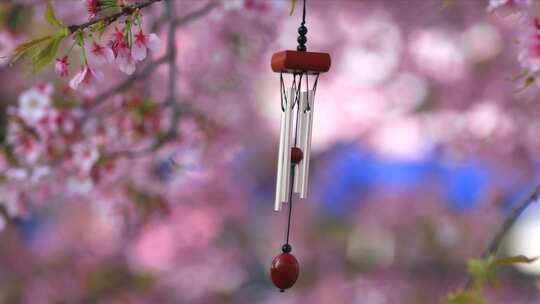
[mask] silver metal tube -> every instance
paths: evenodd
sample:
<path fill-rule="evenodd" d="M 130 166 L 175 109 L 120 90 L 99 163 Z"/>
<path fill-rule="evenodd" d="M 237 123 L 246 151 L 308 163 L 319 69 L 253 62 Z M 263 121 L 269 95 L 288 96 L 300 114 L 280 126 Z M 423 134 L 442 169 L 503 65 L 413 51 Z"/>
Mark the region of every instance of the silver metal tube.
<path fill-rule="evenodd" d="M 290 133 L 293 116 L 291 106 L 293 105 L 295 93 L 292 87 L 289 90 L 289 97 L 285 99 L 285 110 L 281 115 L 280 136 L 280 140 L 278 156 L 277 174 L 276 181 L 276 190 L 274 208 L 275 211 L 281 211 L 283 202 L 287 202 L 288 198 L 288 187 L 290 176 L 290 161 L 291 139 Z"/>
<path fill-rule="evenodd" d="M 299 113 L 297 122 L 298 128 L 297 126 L 298 131 L 297 138 L 297 145 L 304 153 L 305 149 L 304 144 L 305 144 L 306 128 L 306 121 L 305 117 L 307 113 L 303 111 L 306 109 L 307 97 L 307 92 L 301 92 L 300 98 L 300 102 L 298 108 Z M 302 184 L 305 176 L 303 168 L 304 158 L 298 164 L 295 173 L 294 189 L 294 193 L 301 194 Z"/>
<path fill-rule="evenodd" d="M 303 176 L 300 194 L 300 198 L 305 199 L 307 196 L 309 175 L 310 155 L 312 135 L 313 118 L 314 108 L 314 90 L 309 90 L 307 94 L 308 97 L 307 100 L 310 110 L 306 112 L 306 116 L 304 117 L 305 131 L 305 135 L 303 139 L 303 155 L 304 153 L 302 168 Z"/>
<path fill-rule="evenodd" d="M 287 106 L 286 111 L 286 116 L 284 146 L 283 152 L 282 175 L 282 197 L 281 202 L 288 202 L 288 196 L 290 188 L 291 169 L 291 134 L 293 119 L 293 110 L 292 106 L 294 105 L 296 93 L 295 89 L 291 88 Z"/>
<path fill-rule="evenodd" d="M 282 201 L 281 203 L 282 195 L 282 189 L 281 191 L 282 183 L 282 179 L 283 173 L 282 175 L 283 163 L 283 153 L 285 134 L 286 111 L 281 113 L 280 137 L 277 168 L 276 183 L 276 189 L 275 198 L 274 211 L 280 211 L 282 207 Z M 287 107 L 287 104 L 284 105 Z"/>

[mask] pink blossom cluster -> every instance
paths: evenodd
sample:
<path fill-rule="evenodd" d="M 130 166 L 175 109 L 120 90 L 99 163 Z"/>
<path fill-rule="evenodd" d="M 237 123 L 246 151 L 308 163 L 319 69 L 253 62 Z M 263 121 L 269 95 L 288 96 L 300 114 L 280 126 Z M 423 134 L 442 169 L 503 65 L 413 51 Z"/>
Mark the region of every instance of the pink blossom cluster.
<path fill-rule="evenodd" d="M 0 159 L 0 165 L 5 171 L 5 181 L 0 187 L 0 191 L 7 199 L 0 202 L 9 212 L 9 216 L 15 218 L 26 215 L 28 211 L 28 203 L 35 194 L 37 184 L 45 184 L 50 196 L 56 191 L 79 194 L 84 193 L 92 194 L 92 190 L 102 182 L 113 179 L 118 168 L 115 156 L 116 151 L 125 151 L 134 150 L 149 144 L 149 140 L 162 130 L 163 111 L 149 100 L 144 100 L 139 97 L 128 98 L 119 104 L 112 106 L 114 114 L 85 118 L 87 114 L 79 104 L 65 104 L 61 102 L 74 97 L 65 92 L 55 93 L 51 84 L 39 84 L 19 94 L 18 105 L 8 107 L 8 120 L 6 142 L 10 152 Z M 61 186 L 55 180 L 55 176 L 61 176 L 66 182 Z M 26 183 L 29 188 L 20 186 Z M 93 73 L 90 69 L 85 73 Z M 46 179 L 52 179 L 47 184 Z"/>
<path fill-rule="evenodd" d="M 86 62 L 84 62 L 79 71 L 70 81 L 70 87 L 74 90 L 79 90 L 85 94 L 90 95 L 96 91 L 96 85 L 101 81 L 103 77 L 102 73 L 95 68 L 90 67 L 91 64 L 98 68 L 104 64 L 116 64 L 121 71 L 129 75 L 135 72 L 137 62 L 143 61 L 147 56 L 148 50 L 157 50 L 160 45 L 160 39 L 155 33 L 145 34 L 141 28 L 135 35 L 133 43 L 129 43 L 129 39 L 126 39 L 126 35 L 132 35 L 126 29 L 122 30 L 116 28 L 110 39 L 106 45 L 98 42 L 93 42 L 89 48 L 81 51 L 88 55 Z M 69 74 L 69 67 L 68 56 L 56 59 L 55 68 L 56 73 L 61 77 L 67 77 Z"/>
<path fill-rule="evenodd" d="M 86 95 L 90 95 L 95 94 L 97 85 L 102 81 L 103 75 L 98 69 L 105 64 L 114 64 L 123 72 L 130 75 L 135 72 L 137 63 L 143 61 L 147 56 L 148 50 L 155 51 L 159 49 L 160 45 L 160 38 L 154 33 L 147 34 L 143 31 L 141 21 L 141 13 L 135 17 L 127 17 L 127 20 L 116 22 L 126 24 L 121 28 L 115 27 L 108 41 L 102 42 L 82 36 L 81 40 L 74 42 L 79 45 L 82 56 L 82 64 L 79 71 L 74 76 L 69 83 L 71 89 L 80 91 Z M 125 6 L 124 0 L 120 3 L 115 0 L 86 0 L 86 6 L 89 19 L 93 20 L 97 18 L 100 12 L 108 8 Z M 69 77 L 69 56 L 70 50 L 67 55 L 56 59 L 55 66 L 56 73 L 61 77 Z M 131 28 L 136 25 L 140 28 L 135 31 Z M 92 40 L 90 44 L 88 40 Z"/>
<path fill-rule="evenodd" d="M 494 12 L 503 17 L 514 15 L 518 15 L 520 22 L 518 36 L 518 60 L 524 71 L 521 75 L 526 79 L 525 87 L 535 82 L 540 71 L 540 19 L 533 12 L 533 0 L 490 0 L 488 8 L 488 12 Z"/>

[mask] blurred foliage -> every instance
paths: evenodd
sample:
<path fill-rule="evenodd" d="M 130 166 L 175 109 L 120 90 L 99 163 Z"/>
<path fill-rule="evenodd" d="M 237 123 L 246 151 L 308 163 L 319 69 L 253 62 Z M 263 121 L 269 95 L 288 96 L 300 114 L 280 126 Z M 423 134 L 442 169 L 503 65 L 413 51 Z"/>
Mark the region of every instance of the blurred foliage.
<path fill-rule="evenodd" d="M 467 266 L 468 273 L 472 281 L 472 287 L 468 290 L 450 294 L 443 302 L 445 304 L 483 304 L 487 303 L 482 296 L 482 291 L 487 285 L 496 284 L 497 273 L 496 272 L 498 267 L 505 266 L 509 266 L 517 264 L 530 264 L 537 260 L 537 258 L 529 258 L 522 255 L 508 257 L 496 258 L 492 256 L 487 259 L 472 259 L 468 261 Z"/>
<path fill-rule="evenodd" d="M 53 61 L 57 53 L 62 42 L 70 33 L 69 29 L 63 25 L 63 23 L 59 20 L 57 18 L 52 5 L 52 0 L 48 0 L 46 9 L 44 14 L 44 18 L 48 23 L 57 28 L 57 32 L 54 34 L 39 38 L 23 43 L 16 48 L 15 53 L 11 61 L 12 64 L 24 56 L 28 56 L 31 57 L 33 71 L 38 72 Z"/>

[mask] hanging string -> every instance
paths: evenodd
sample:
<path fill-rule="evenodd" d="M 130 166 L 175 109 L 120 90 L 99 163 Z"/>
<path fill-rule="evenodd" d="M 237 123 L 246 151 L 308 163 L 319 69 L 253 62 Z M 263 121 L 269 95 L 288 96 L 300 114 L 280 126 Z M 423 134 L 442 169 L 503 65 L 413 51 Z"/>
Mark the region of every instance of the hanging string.
<path fill-rule="evenodd" d="M 305 26 L 306 20 L 306 0 L 303 0 L 303 10 L 302 21 L 300 26 L 298 29 L 299 37 L 298 35 L 297 42 L 298 42 L 297 51 L 306 51 L 307 49 L 306 45 L 307 41 L 307 39 L 306 35 L 308 31 L 307 27 Z"/>
<path fill-rule="evenodd" d="M 305 110 L 300 108 L 300 104 L 299 102 L 301 93 L 302 79 L 305 73 L 306 83 L 306 90 L 309 90 L 308 74 L 306 71 L 298 74 L 295 73 L 293 79 L 293 88 L 295 88 L 297 83 L 298 83 L 298 87 L 295 93 L 295 98 L 292 102 L 292 110 L 296 105 L 296 119 L 294 136 L 294 147 L 297 147 L 298 135 L 298 121 L 299 115 Z M 289 245 L 291 225 L 293 201 L 293 195 L 296 164 L 291 164 L 291 172 L 289 184 L 289 191 L 288 200 L 289 206 L 285 241 L 284 250 L 290 251 L 290 245 Z M 298 45 L 296 50 L 305 52 L 307 49 L 306 45 L 307 41 L 306 35 L 308 31 L 307 27 L 305 26 L 306 22 L 306 0 L 303 0 L 302 22 L 298 30 L 299 35 L 297 39 Z M 308 99 L 307 109 L 310 110 L 309 101 Z M 296 79 L 299 74 L 298 82 L 296 82 Z M 283 84 L 283 79 L 281 75 L 281 80 Z"/>
<path fill-rule="evenodd" d="M 303 10 L 302 23 L 300 24 L 305 25 L 306 17 L 306 0 L 303 0 Z"/>

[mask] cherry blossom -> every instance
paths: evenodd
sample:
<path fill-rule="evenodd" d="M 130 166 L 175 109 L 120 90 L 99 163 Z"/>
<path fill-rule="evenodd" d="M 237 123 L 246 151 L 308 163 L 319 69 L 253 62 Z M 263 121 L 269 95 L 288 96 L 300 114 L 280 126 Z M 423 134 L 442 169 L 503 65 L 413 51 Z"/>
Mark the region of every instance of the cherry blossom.
<path fill-rule="evenodd" d="M 72 149 L 73 157 L 73 161 L 77 167 L 81 170 L 82 173 L 88 174 L 99 157 L 99 153 L 96 147 L 92 145 L 83 143 L 79 143 L 74 145 Z"/>
<path fill-rule="evenodd" d="M 154 51 L 160 47 L 160 39 L 156 34 L 152 33 L 146 36 L 141 29 L 135 36 L 135 41 L 132 47 L 131 54 L 134 59 L 138 61 L 141 61 L 145 59 L 147 55 L 147 49 Z"/>
<path fill-rule="evenodd" d="M 528 16 L 523 18 L 521 24 L 520 28 L 519 47 L 518 59 L 522 67 L 528 70 L 529 73 L 536 73 L 540 71 L 540 23 L 539 19 L 535 17 L 530 17 Z"/>
<path fill-rule="evenodd" d="M 88 19 L 91 20 L 95 19 L 100 9 L 99 4 L 99 0 L 86 0 L 86 7 L 88 14 Z"/>
<path fill-rule="evenodd" d="M 0 67 L 4 66 L 9 63 L 9 59 L 16 47 L 19 42 L 19 40 L 16 35 L 8 31 L 0 31 Z"/>
<path fill-rule="evenodd" d="M 55 72 L 61 77 L 67 77 L 69 73 L 68 67 L 69 65 L 68 60 L 68 56 L 64 56 L 64 57 L 56 59 L 55 68 Z"/>
<path fill-rule="evenodd" d="M 96 90 L 96 85 L 103 77 L 102 73 L 98 71 L 95 71 L 88 66 L 89 65 L 85 65 L 81 67 L 81 71 L 74 76 L 69 83 L 70 87 L 74 90 L 81 90 L 85 94 L 89 95 L 94 93 Z"/>
<path fill-rule="evenodd" d="M 35 124 L 45 116 L 46 111 L 49 107 L 51 103 L 50 97 L 42 91 L 37 88 L 33 88 L 29 90 L 22 93 L 19 97 L 19 108 L 18 112 L 21 118 L 25 120 L 25 122 L 31 125 Z"/>
<path fill-rule="evenodd" d="M 112 63 L 114 60 L 114 53 L 112 49 L 108 47 L 103 46 L 100 44 L 96 42 L 94 42 L 91 47 L 90 52 L 88 52 L 89 61 L 98 65 L 101 65 L 105 63 Z"/>
<path fill-rule="evenodd" d="M 131 75 L 135 72 L 136 68 L 136 62 L 131 53 L 131 51 L 125 43 L 120 43 L 117 49 L 116 63 L 121 71 L 129 75 Z"/>
<path fill-rule="evenodd" d="M 129 75 L 133 74 L 136 68 L 136 62 L 132 55 L 130 47 L 126 41 L 124 35 L 123 31 L 116 28 L 114 34 L 113 32 L 112 38 L 109 42 L 109 46 L 113 52 L 116 59 L 115 61 L 120 70 L 125 73 Z"/>

